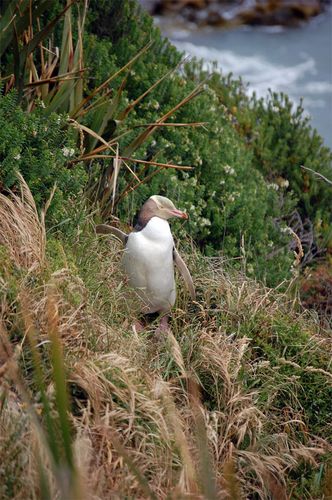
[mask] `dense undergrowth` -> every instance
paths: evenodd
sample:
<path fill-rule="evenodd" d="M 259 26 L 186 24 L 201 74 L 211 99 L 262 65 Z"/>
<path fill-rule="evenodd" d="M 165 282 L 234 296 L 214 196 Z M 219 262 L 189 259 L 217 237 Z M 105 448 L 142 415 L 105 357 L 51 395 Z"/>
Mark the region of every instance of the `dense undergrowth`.
<path fill-rule="evenodd" d="M 300 238 L 304 252 L 303 267 L 321 258 L 328 271 L 330 265 L 332 214 L 330 200 L 330 187 L 314 174 L 302 169 L 303 165 L 330 177 L 331 153 L 311 126 L 300 105 L 294 109 L 287 96 L 271 95 L 265 101 L 247 97 L 242 82 L 214 71 L 206 72 L 199 60 L 181 62 L 182 56 L 159 32 L 148 15 L 142 12 L 134 0 L 108 2 L 90 2 L 86 15 L 72 6 L 70 16 L 57 24 L 49 42 L 52 47 L 60 46 L 59 73 L 65 68 L 73 73 L 84 69 L 76 84 L 66 80 L 53 88 L 49 86 L 45 97 L 45 84 L 37 93 L 43 105 L 25 121 L 31 121 L 27 129 L 39 126 L 44 105 L 45 129 L 52 110 L 60 114 L 62 140 L 71 142 L 71 146 L 63 148 L 61 136 L 53 141 L 51 128 L 30 143 L 37 157 L 43 158 L 44 150 L 57 150 L 54 166 L 39 167 L 34 159 L 31 170 L 26 168 L 30 160 L 22 154 L 22 138 L 11 132 L 16 120 L 12 103 L 8 113 L 8 103 L 2 99 L 1 129 L 4 140 L 1 155 L 6 167 L 0 178 L 3 187 L 12 188 L 16 168 L 24 173 L 37 201 L 42 201 L 49 190 L 55 163 L 60 165 L 57 196 L 64 198 L 76 195 L 78 188 L 88 188 L 89 198 L 98 200 L 103 206 L 103 216 L 110 219 L 113 214 L 130 223 L 137 209 L 148 196 L 157 192 L 168 196 L 188 211 L 191 216 L 186 230 L 206 255 L 225 255 L 236 260 L 245 252 L 248 274 L 274 287 L 291 277 L 291 264 L 297 243 L 287 232 L 287 226 L 291 227 Z M 114 167 L 112 163 L 116 144 L 120 155 L 133 157 L 128 167 L 123 162 L 117 179 L 116 194 L 108 187 L 113 184 Z M 100 135 L 102 141 L 111 141 L 109 150 L 97 138 L 84 131 L 84 138 L 76 133 L 76 148 L 73 148 L 73 132 L 66 116 Z M 2 75 L 16 70 L 9 49 L 2 57 Z M 135 163 L 135 159 L 140 161 L 192 166 L 192 171 L 163 168 L 147 163 Z M 55 2 L 51 11 L 43 14 L 44 25 L 63 7 L 62 2 Z M 28 86 L 21 104 L 31 110 L 35 105 Z M 40 55 L 36 53 L 26 78 L 41 67 Z M 171 111 L 166 125 L 148 129 L 148 124 L 153 124 Z M 103 147 L 104 157 L 96 154 L 86 161 L 92 147 Z M 47 67 L 39 78 L 60 78 Z M 67 32 L 73 34 L 72 49 L 64 44 Z M 77 103 L 89 99 L 84 107 L 77 113 Z M 65 158 L 57 158 L 66 152 L 69 174 L 65 172 Z M 205 125 L 175 127 L 174 123 Z M 88 180 L 79 162 L 83 157 Z M 33 88 L 38 90 L 38 77 Z M 12 126 L 7 133 L 7 120 Z M 76 24 L 78 20 L 81 31 L 77 31 Z M 101 87 L 101 91 L 94 95 L 95 89 Z M 23 146 L 29 150 L 29 141 Z M 52 60 L 49 67 L 57 66 Z M 197 96 L 188 99 L 193 92 Z"/>
<path fill-rule="evenodd" d="M 179 298 L 172 319 L 172 333 L 157 342 L 152 328 L 138 335 L 133 327 L 137 312 L 137 300 L 127 286 L 119 265 L 122 251 L 117 242 L 95 235 L 91 217 L 87 216 L 69 236 L 46 236 L 43 218 L 39 219 L 32 197 L 23 183 L 23 197 L 1 197 L 1 233 L 9 236 L 1 245 L 2 314 L 1 319 L 1 363 L 2 393 L 0 423 L 1 429 L 1 498 L 53 497 L 58 491 L 66 498 L 142 497 L 147 498 L 287 498 L 291 491 L 292 498 L 328 498 L 331 473 L 329 466 L 330 442 L 332 432 L 330 403 L 332 394 L 329 343 L 314 316 L 301 312 L 290 297 L 245 278 L 218 259 L 208 260 L 193 249 L 186 257 L 198 290 L 197 302 L 191 304 L 179 281 Z M 65 381 L 70 399 L 66 404 Z"/>

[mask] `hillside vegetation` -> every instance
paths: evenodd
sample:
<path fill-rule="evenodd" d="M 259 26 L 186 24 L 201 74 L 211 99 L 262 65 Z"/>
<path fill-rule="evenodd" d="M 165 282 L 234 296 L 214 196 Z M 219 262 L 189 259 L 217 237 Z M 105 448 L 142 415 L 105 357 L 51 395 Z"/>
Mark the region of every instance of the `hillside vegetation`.
<path fill-rule="evenodd" d="M 61 498 L 165 498 L 246 498 L 285 498 L 292 490 L 294 498 L 328 498 L 331 474 L 328 463 L 332 430 L 330 401 L 332 396 L 329 343 L 323 336 L 315 319 L 297 309 L 295 300 L 228 270 L 222 260 L 208 260 L 195 251 L 186 256 L 198 290 L 198 301 L 192 305 L 181 289 L 171 325 L 172 333 L 157 342 L 152 327 L 138 335 L 133 327 L 137 312 L 137 301 L 129 290 L 119 267 L 121 252 L 116 241 L 96 237 L 89 216 L 68 239 L 46 237 L 44 216 L 39 217 L 28 187 L 22 182 L 22 196 L 1 197 L 1 234 L 6 234 L 1 257 L 2 294 L 1 351 L 2 400 L 1 421 L 1 498 L 53 498 L 60 493 Z"/>
<path fill-rule="evenodd" d="M 331 269 L 331 187 L 314 173 L 301 168 L 301 164 L 329 178 L 331 154 L 305 117 L 301 106 L 294 110 L 286 95 L 272 95 L 265 101 L 247 98 L 242 82 L 214 73 L 207 75 L 199 61 L 185 61 L 131 0 L 94 1 L 69 3 L 36 1 L 31 12 L 29 0 L 1 4 L 0 33 L 1 77 L 0 114 L 0 498 L 173 498 L 328 499 L 331 495 L 332 390 L 329 273 Z M 140 306 L 121 269 L 122 248 L 113 238 L 96 236 L 94 226 L 102 220 L 128 230 L 141 203 L 156 192 L 169 197 L 191 216 L 187 224 L 174 223 L 172 228 L 178 246 L 190 268 L 197 290 L 197 301 L 191 303 L 180 280 L 169 336 L 156 340 L 153 323 L 141 334 L 134 329 Z M 312 311 L 304 310 L 299 295 L 303 288 Z"/>

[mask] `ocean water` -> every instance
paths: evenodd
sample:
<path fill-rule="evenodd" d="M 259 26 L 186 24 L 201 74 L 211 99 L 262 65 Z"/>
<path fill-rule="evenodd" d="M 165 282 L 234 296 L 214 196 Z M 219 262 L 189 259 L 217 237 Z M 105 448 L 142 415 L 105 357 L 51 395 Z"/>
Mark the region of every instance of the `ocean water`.
<path fill-rule="evenodd" d="M 237 77 L 241 76 L 244 82 L 248 83 L 248 93 L 254 92 L 261 97 L 265 96 L 269 90 L 287 93 L 295 104 L 303 97 L 304 112 L 311 117 L 311 123 L 324 139 L 325 144 L 332 148 L 332 8 L 329 11 L 313 19 L 309 23 L 298 28 L 268 27 L 241 27 L 229 30 L 222 30 L 214 28 L 194 29 L 193 27 L 186 29 L 174 27 L 163 20 L 160 26 L 164 34 L 176 45 L 179 50 L 202 59 L 208 64 L 214 60 L 224 75 L 231 72 Z"/>

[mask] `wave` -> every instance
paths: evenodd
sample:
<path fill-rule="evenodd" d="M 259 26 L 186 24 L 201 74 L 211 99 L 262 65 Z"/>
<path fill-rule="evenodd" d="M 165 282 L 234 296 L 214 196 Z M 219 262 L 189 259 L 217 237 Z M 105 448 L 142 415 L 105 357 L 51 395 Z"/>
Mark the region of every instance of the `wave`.
<path fill-rule="evenodd" d="M 317 72 L 315 60 L 311 57 L 307 56 L 306 60 L 302 61 L 295 65 L 289 65 L 273 64 L 267 59 L 259 55 L 247 56 L 240 55 L 228 50 L 219 50 L 209 47 L 195 45 L 189 42 L 182 42 L 176 41 L 175 44 L 179 50 L 196 57 L 205 60 L 204 65 L 206 69 L 211 69 L 211 63 L 216 63 L 219 70 L 224 74 L 232 73 L 236 77 L 241 77 L 248 85 L 248 89 L 249 93 L 255 92 L 260 97 L 265 96 L 268 89 L 279 92 L 286 92 L 291 95 L 303 92 L 308 93 L 327 93 L 332 92 L 332 84 L 328 82 L 316 81 L 310 81 L 303 84 L 303 80 L 315 76 Z"/>

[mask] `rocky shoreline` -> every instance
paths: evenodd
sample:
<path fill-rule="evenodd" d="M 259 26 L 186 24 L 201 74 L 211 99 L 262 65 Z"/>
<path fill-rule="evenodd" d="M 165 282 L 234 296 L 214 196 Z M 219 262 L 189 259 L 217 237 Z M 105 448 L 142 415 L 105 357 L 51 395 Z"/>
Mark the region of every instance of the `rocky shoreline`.
<path fill-rule="evenodd" d="M 188 23 L 189 22 L 201 26 L 231 27 L 241 25 L 262 26 L 298 26 L 323 12 L 331 2 L 328 0 L 237 0 L 233 1 L 221 0 L 141 0 L 140 2 L 151 15 L 171 16 Z"/>

